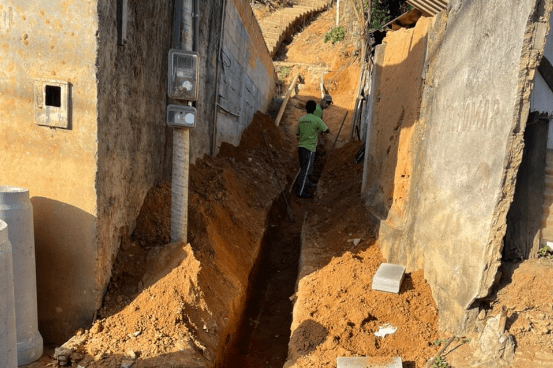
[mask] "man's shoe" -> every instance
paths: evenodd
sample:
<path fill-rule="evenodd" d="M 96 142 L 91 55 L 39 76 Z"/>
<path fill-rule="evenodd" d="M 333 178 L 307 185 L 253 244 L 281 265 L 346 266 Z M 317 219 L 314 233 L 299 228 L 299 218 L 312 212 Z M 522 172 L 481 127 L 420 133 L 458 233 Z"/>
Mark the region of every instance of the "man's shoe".
<path fill-rule="evenodd" d="M 303 194 L 296 194 L 297 198 L 305 199 L 309 199 L 313 197 L 312 196 L 310 193 L 307 192 Z"/>

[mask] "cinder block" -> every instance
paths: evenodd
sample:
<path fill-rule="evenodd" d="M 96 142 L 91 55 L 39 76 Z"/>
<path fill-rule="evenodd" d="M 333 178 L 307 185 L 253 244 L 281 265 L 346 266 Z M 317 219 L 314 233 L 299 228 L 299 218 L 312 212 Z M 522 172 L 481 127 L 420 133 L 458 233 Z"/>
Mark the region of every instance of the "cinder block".
<path fill-rule="evenodd" d="M 401 357 L 396 357 L 390 358 L 389 362 L 382 363 L 385 358 L 379 357 L 337 357 L 337 368 L 402 368 L 402 362 Z"/>
<path fill-rule="evenodd" d="M 399 293 L 401 283 L 404 277 L 405 271 L 405 267 L 401 265 L 397 265 L 386 263 L 382 263 L 373 277 L 372 288 L 374 290 L 384 291 L 394 293 Z"/>

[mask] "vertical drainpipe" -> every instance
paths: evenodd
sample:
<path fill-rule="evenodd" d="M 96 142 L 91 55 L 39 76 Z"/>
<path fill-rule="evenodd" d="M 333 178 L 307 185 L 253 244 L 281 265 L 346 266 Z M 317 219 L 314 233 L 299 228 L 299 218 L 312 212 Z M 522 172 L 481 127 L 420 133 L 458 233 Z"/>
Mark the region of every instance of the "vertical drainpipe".
<path fill-rule="evenodd" d="M 172 175 L 171 219 L 171 242 L 182 240 L 187 243 L 188 207 L 189 164 L 190 160 L 190 129 L 186 128 L 173 129 L 173 152 Z M 194 8 L 193 3 L 194 0 L 182 0 L 181 15 L 180 49 L 186 51 L 193 51 L 194 42 L 193 35 L 193 12 Z"/>

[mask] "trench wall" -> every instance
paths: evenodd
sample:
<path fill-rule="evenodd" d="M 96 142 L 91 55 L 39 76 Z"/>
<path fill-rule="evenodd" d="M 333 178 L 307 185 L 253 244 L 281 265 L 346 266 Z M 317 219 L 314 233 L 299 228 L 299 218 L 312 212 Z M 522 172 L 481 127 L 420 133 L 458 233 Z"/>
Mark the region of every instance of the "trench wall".
<path fill-rule="evenodd" d="M 372 211 L 381 219 L 380 240 L 382 251 L 389 262 L 407 265 L 408 272 L 422 267 L 440 312 L 440 325 L 443 330 L 460 331 L 469 326 L 478 311 L 478 300 L 489 293 L 497 274 L 506 227 L 506 216 L 513 198 L 517 173 L 522 157 L 524 131 L 529 109 L 529 99 L 535 72 L 543 49 L 549 21 L 551 1 L 539 2 L 534 0 L 484 1 L 465 2 L 453 0 L 446 11 L 439 15 L 429 35 L 425 59 L 419 120 L 411 137 L 407 155 L 410 159 L 411 172 L 406 186 L 401 175 L 386 182 L 376 180 L 383 195 L 375 196 L 375 188 L 368 185 L 364 188 Z M 370 156 L 379 157 L 378 165 L 391 165 L 393 174 L 400 168 L 397 162 L 384 161 L 378 147 L 374 144 L 367 149 Z M 375 112 L 368 137 L 373 137 L 379 119 L 379 113 Z M 396 196 L 396 191 L 403 187 L 407 188 L 401 201 Z M 399 124 L 400 135 L 392 140 L 400 141 L 401 136 L 409 133 Z M 384 99 L 376 92 L 376 101 Z M 404 145 L 399 143 L 398 156 Z"/>

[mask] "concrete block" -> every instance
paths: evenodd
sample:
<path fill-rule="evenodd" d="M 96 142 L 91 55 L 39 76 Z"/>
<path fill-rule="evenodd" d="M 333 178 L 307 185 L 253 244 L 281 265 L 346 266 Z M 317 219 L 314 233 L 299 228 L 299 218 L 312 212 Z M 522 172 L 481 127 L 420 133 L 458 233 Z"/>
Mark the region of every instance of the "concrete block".
<path fill-rule="evenodd" d="M 389 361 L 382 363 L 386 358 L 378 357 L 337 357 L 337 368 L 402 368 L 402 362 L 401 357 L 397 357 L 389 358 Z"/>
<path fill-rule="evenodd" d="M 0 334 L 0 368 L 15 368 L 17 365 L 17 350 L 15 304 L 13 276 L 12 263 L 12 246 L 8 238 L 8 227 L 6 223 L 0 220 L 0 314 L 0 324 L 3 328 Z"/>
<path fill-rule="evenodd" d="M 395 293 L 399 293 L 400 288 L 405 272 L 405 267 L 401 265 L 397 265 L 386 263 L 382 263 L 378 269 L 373 278 L 372 287 L 373 290 L 377 290 Z"/>

